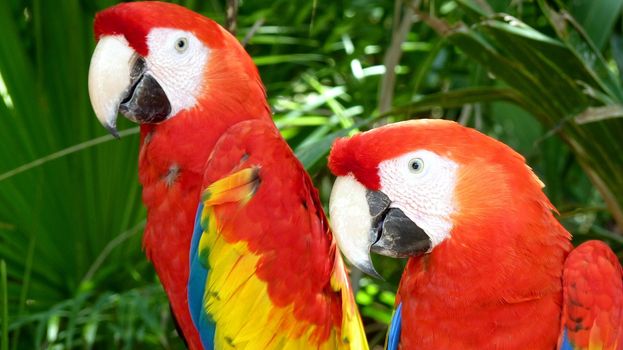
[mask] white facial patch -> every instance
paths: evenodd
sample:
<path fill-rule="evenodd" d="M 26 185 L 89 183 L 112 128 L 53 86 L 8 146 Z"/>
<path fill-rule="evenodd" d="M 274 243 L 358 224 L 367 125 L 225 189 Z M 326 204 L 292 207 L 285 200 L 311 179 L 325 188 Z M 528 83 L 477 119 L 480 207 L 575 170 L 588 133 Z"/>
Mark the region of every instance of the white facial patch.
<path fill-rule="evenodd" d="M 388 196 L 392 202 L 391 207 L 401 209 L 407 217 L 425 231 L 432 241 L 431 249 L 449 237 L 453 226 L 451 216 L 456 208 L 454 197 L 454 192 L 456 184 L 458 164 L 448 159 L 426 150 L 419 150 L 408 153 L 396 158 L 384 161 L 379 164 L 380 190 Z"/>
<path fill-rule="evenodd" d="M 206 46 L 190 32 L 168 28 L 155 28 L 148 33 L 147 41 L 149 53 L 145 58 L 147 65 L 147 72 L 151 74 L 161 86 L 168 98 L 171 105 L 171 116 L 175 115 L 182 110 L 191 108 L 195 106 L 203 83 L 205 68 L 210 52 Z"/>

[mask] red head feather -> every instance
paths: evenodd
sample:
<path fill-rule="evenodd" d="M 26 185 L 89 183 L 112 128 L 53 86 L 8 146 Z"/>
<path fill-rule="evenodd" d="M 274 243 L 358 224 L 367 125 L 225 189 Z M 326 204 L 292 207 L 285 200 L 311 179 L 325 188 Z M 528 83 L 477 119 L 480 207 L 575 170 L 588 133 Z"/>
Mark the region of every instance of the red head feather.
<path fill-rule="evenodd" d="M 210 49 L 210 58 L 205 68 L 205 79 L 197 109 L 212 113 L 220 119 L 232 119 L 227 122 L 239 119 L 262 117 L 270 117 L 270 110 L 265 101 L 265 91 L 260 79 L 258 71 L 252 60 L 236 38 L 215 22 L 203 16 L 178 5 L 154 1 L 122 3 L 96 14 L 94 30 L 97 41 L 104 35 L 123 35 L 134 50 L 143 57 L 150 55 L 147 40 L 149 34 L 153 28 L 169 28 L 190 32 Z"/>
<path fill-rule="evenodd" d="M 503 144 L 479 134 L 477 131 L 462 126 L 454 122 L 445 120 L 412 120 L 393 124 L 364 133 L 356 135 L 348 139 L 344 138 L 336 140 L 329 157 L 329 166 L 334 175 L 341 176 L 351 172 L 362 184 L 369 188 L 377 190 L 380 186 L 377 171 L 380 162 L 397 157 L 405 153 L 419 149 L 426 149 L 459 162 L 461 153 L 466 153 L 472 155 L 482 153 L 486 154 L 495 149 L 503 148 L 512 152 L 523 161 L 522 157 Z"/>
<path fill-rule="evenodd" d="M 143 2 L 121 3 L 96 14 L 94 27 L 96 39 L 104 35 L 124 35 L 133 49 L 143 56 L 148 56 L 148 50 L 146 37 L 153 28 L 173 28 L 191 32 L 211 48 L 219 47 L 223 45 L 226 33 L 216 22 L 178 5 L 161 2 Z"/>
<path fill-rule="evenodd" d="M 378 167 L 381 162 L 397 157 L 405 153 L 422 149 L 434 152 L 461 165 L 456 192 L 458 203 L 464 209 L 460 215 L 464 218 L 479 219 L 483 214 L 490 215 L 490 211 L 509 207 L 509 201 L 513 194 L 512 188 L 520 188 L 531 192 L 535 198 L 549 208 L 554 209 L 541 190 L 542 184 L 526 165 L 523 157 L 506 145 L 473 129 L 465 127 L 452 121 L 442 120 L 413 120 L 389 125 L 347 138 L 338 139 L 333 146 L 329 158 L 329 168 L 337 177 L 351 173 L 366 187 L 373 190 L 380 190 Z M 496 184 L 497 191 L 490 191 L 492 182 Z"/>

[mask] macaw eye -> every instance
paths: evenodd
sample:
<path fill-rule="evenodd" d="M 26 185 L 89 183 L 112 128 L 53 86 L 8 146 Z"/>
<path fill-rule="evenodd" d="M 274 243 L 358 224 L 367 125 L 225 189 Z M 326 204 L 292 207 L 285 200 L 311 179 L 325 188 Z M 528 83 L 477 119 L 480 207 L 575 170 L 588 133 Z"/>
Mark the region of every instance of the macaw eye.
<path fill-rule="evenodd" d="M 416 174 L 422 172 L 424 168 L 424 163 L 422 159 L 420 158 L 415 158 L 410 160 L 408 165 L 409 167 L 409 171 Z"/>
<path fill-rule="evenodd" d="M 178 39 L 177 39 L 175 43 L 175 49 L 180 53 L 182 53 L 186 51 L 188 47 L 188 42 L 187 38 L 183 37 Z"/>

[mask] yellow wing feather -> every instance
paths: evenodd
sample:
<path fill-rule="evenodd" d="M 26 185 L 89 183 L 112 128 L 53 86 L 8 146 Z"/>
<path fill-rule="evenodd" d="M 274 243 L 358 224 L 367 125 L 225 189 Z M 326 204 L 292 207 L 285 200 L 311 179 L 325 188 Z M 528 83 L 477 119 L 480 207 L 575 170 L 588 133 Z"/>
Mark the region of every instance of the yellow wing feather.
<path fill-rule="evenodd" d="M 342 301 L 342 341 L 348 343 L 352 349 L 368 349 L 368 345 L 363 326 L 356 304 L 343 261 L 339 249 L 335 245 L 335 262 L 332 274 L 331 281 L 332 290 L 341 291 Z"/>
<path fill-rule="evenodd" d="M 316 326 L 294 318 L 293 304 L 283 307 L 276 307 L 269 298 L 266 283 L 258 278 L 255 273 L 260 256 L 250 252 L 246 242 L 228 243 L 223 237 L 223 232 L 230 227 L 219 222 L 219 218 L 213 209 L 223 203 L 239 202 L 242 207 L 252 198 L 258 183 L 258 168 L 245 168 L 212 184 L 204 193 L 204 208 L 202 214 L 202 225 L 205 229 L 199 243 L 199 254 L 206 254 L 210 270 L 206 283 L 204 298 L 204 308 L 216 324 L 215 349 L 368 349 L 363 328 L 350 287 L 341 256 L 335 246 L 335 261 L 330 285 L 334 291 L 341 293 L 343 317 L 341 336 L 337 336 L 335 328 L 327 340 L 320 344 L 315 337 Z"/>

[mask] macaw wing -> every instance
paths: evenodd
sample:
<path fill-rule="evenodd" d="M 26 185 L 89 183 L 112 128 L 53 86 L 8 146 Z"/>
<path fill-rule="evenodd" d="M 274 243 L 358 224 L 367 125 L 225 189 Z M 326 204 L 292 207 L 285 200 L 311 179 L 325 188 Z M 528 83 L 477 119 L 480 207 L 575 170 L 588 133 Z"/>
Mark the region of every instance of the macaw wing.
<path fill-rule="evenodd" d="M 188 284 L 188 305 L 192 320 L 199 333 L 201 341 L 205 350 L 210 350 L 214 349 L 214 340 L 215 326 L 214 322 L 207 313 L 203 312 L 203 297 L 209 266 L 205 255 L 202 256 L 198 253 L 199 249 L 199 244 L 204 231 L 202 220 L 204 209 L 204 204 L 200 201 L 196 216 L 191 244 L 189 277 Z"/>
<path fill-rule="evenodd" d="M 566 259 L 563 274 L 563 306 L 561 324 L 561 335 L 559 341 L 559 348 L 565 350 L 588 349 L 623 349 L 623 274 L 621 266 L 616 256 L 606 244 L 600 241 L 588 241 L 574 249 Z"/>
<path fill-rule="evenodd" d="M 402 303 L 399 303 L 393 315 L 389 326 L 387 338 L 385 348 L 388 350 L 397 350 L 399 349 L 402 324 Z"/>
<path fill-rule="evenodd" d="M 245 121 L 231 128 L 217 143 L 206 167 L 205 188 L 198 211 L 191 249 L 191 270 L 188 285 L 189 307 L 205 348 L 228 349 L 367 349 L 365 335 L 340 254 L 330 232 L 316 192 L 302 166 L 272 123 L 265 121 Z"/>

